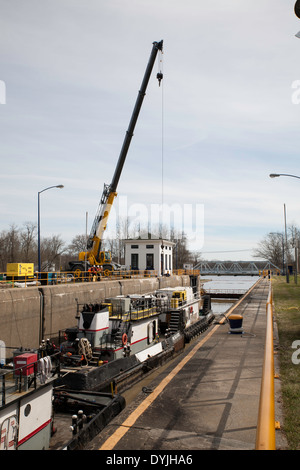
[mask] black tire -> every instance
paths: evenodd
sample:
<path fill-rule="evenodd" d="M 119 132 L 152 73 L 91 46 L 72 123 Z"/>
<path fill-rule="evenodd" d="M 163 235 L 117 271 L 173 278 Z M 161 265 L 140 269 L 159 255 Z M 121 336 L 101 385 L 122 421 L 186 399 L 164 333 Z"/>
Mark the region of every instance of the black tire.
<path fill-rule="evenodd" d="M 84 274 L 84 267 L 82 265 L 78 264 L 79 265 L 75 265 L 72 267 L 72 271 L 74 275 L 75 280 L 76 281 L 74 282 L 83 280 Z"/>

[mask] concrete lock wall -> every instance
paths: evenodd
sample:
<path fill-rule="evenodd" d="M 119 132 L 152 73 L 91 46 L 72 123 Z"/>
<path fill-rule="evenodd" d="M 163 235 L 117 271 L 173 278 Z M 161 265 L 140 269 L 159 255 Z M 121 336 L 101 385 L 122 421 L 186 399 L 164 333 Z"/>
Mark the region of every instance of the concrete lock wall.
<path fill-rule="evenodd" d="M 40 309 L 41 303 L 41 296 L 37 287 L 30 287 L 25 289 L 11 288 L 0 291 L 0 340 L 4 342 L 7 348 L 17 348 L 21 346 L 28 347 L 33 344 L 37 346 L 39 339 Z M 11 351 L 7 350 L 5 355 L 9 357 Z"/>
<path fill-rule="evenodd" d="M 69 327 L 76 326 L 77 302 L 81 304 L 96 303 L 117 295 L 144 294 L 166 287 L 190 286 L 190 276 L 169 276 L 171 277 L 113 280 L 96 282 L 67 284 L 55 286 L 45 286 L 21 288 L 11 288 L 0 290 L 0 341 L 4 342 L 7 348 L 17 348 L 21 346 L 25 348 L 38 348 L 40 340 L 57 336 L 59 331 Z"/>

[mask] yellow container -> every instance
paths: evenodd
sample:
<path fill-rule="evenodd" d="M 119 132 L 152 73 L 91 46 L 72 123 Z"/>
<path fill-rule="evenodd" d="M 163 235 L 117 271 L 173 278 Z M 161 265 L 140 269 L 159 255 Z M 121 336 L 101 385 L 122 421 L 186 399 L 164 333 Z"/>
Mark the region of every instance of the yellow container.
<path fill-rule="evenodd" d="M 11 278 L 12 277 L 33 278 L 34 276 L 34 263 L 8 263 L 7 266 L 7 277 Z"/>

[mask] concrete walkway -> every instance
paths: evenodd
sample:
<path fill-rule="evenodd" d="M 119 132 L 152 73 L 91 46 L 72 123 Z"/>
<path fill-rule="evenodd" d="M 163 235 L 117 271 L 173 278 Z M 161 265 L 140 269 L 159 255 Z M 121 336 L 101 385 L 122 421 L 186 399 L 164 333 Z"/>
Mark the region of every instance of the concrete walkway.
<path fill-rule="evenodd" d="M 235 306 L 234 313 L 243 315 L 243 334 L 230 334 L 228 321 L 220 323 L 222 316 L 202 335 L 195 340 L 174 360 L 149 383 L 147 390 L 140 392 L 133 402 L 128 405 L 89 445 L 88 450 L 147 450 L 164 451 L 203 450 L 255 450 L 255 445 L 265 338 L 266 305 L 270 281 L 263 279 Z M 279 436 L 279 449 L 283 446 Z M 275 420 L 281 420 L 277 415 Z"/>

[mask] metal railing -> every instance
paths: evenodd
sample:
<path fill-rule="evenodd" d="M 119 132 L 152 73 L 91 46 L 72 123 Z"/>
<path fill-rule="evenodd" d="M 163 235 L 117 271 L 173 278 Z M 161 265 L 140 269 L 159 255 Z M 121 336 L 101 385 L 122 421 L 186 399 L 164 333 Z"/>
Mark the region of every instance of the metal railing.
<path fill-rule="evenodd" d="M 21 278 L 17 276 L 11 276 L 8 280 L 5 273 L 0 273 L 0 287 L 26 287 L 42 285 L 56 285 L 79 282 L 94 282 L 103 280 L 114 279 L 112 280 L 134 278 L 157 277 L 158 275 L 157 271 L 138 271 L 132 270 L 128 271 L 122 270 L 118 271 L 114 270 L 115 271 L 101 271 L 97 272 L 85 271 L 75 272 L 71 271 L 60 272 L 62 271 L 54 272 L 47 272 L 35 273 L 34 277 L 30 276 L 22 276 Z"/>
<path fill-rule="evenodd" d="M 256 450 L 276 450 L 275 433 L 275 402 L 274 379 L 274 360 L 273 337 L 273 320 L 272 289 L 271 280 L 270 280 L 268 297 L 266 307 L 266 328 L 265 345 L 263 366 L 259 408 L 256 441 Z"/>
<path fill-rule="evenodd" d="M 210 294 L 235 294 L 242 295 L 246 293 L 247 291 L 247 289 L 221 289 L 209 288 L 203 287 L 205 293 Z"/>
<path fill-rule="evenodd" d="M 9 403 L 12 399 L 17 398 L 24 392 L 30 391 L 30 389 L 37 389 L 40 383 L 45 383 L 40 379 L 42 374 L 39 370 L 38 366 L 40 358 L 37 360 L 18 367 L 16 365 L 9 367 L 5 366 L 0 369 L 0 406 Z M 60 353 L 59 352 L 49 356 L 53 361 L 51 373 L 55 370 L 56 374 L 60 376 L 60 364 L 58 360 L 56 360 Z M 30 370 L 30 374 L 26 375 L 28 370 Z"/>
<path fill-rule="evenodd" d="M 40 272 L 42 273 L 35 272 L 34 276 L 29 276 L 23 275 L 22 277 L 10 275 L 8 279 L 7 273 L 0 273 L 0 288 L 9 287 L 26 287 L 42 285 L 55 285 L 78 282 L 93 282 L 110 279 L 112 280 L 136 278 L 154 278 L 158 277 L 158 272 L 155 270 L 104 270 L 100 270 L 96 272 L 90 271 L 75 271 Z M 187 270 L 181 269 L 179 270 L 174 270 L 172 274 L 175 275 L 194 275 L 196 276 L 200 274 L 198 270 Z"/>

